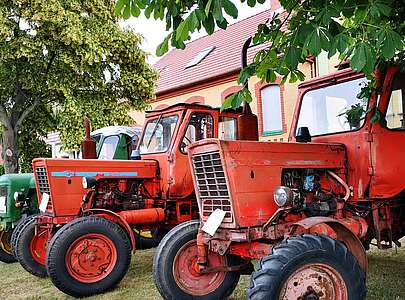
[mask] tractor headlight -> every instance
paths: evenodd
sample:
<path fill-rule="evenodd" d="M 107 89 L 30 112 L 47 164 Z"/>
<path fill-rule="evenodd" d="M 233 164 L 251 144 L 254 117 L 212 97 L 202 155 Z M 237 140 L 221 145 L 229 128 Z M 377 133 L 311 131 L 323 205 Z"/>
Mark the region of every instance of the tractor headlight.
<path fill-rule="evenodd" d="M 283 207 L 291 203 L 292 202 L 293 194 L 290 188 L 284 186 L 280 186 L 278 187 L 277 187 L 274 193 L 274 200 L 279 207 Z"/>
<path fill-rule="evenodd" d="M 82 177 L 82 185 L 84 189 L 88 189 L 94 187 L 96 183 L 96 179 L 93 177 Z"/>

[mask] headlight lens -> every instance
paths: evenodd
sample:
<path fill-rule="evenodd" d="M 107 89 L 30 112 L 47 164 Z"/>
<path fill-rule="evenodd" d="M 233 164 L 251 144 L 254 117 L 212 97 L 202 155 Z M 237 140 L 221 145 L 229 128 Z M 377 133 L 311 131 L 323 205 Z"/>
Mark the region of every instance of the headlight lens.
<path fill-rule="evenodd" d="M 17 191 L 16 191 L 13 196 L 14 200 L 17 201 L 18 201 L 21 193 Z"/>
<path fill-rule="evenodd" d="M 293 195 L 291 189 L 287 187 L 283 186 L 278 186 L 280 187 L 277 187 L 274 193 L 274 200 L 279 207 L 283 207 L 291 203 Z"/>
<path fill-rule="evenodd" d="M 96 179 L 93 177 L 82 177 L 82 185 L 84 189 L 88 189 L 94 187 L 96 183 Z"/>

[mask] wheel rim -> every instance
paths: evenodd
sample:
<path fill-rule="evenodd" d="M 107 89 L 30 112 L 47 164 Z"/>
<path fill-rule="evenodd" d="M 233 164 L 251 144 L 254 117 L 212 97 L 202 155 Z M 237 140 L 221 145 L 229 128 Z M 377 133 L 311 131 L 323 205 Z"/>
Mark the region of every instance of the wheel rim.
<path fill-rule="evenodd" d="M 333 268 L 325 264 L 318 263 L 314 264 L 307 264 L 300 268 L 290 275 L 282 287 L 279 299 L 282 300 L 289 300 L 293 299 L 302 300 L 324 300 L 328 299 L 341 300 L 348 300 L 347 287 L 341 275 Z"/>
<path fill-rule="evenodd" d="M 225 278 L 226 272 L 221 272 L 201 274 L 197 270 L 197 260 L 198 256 L 196 240 L 193 240 L 183 245 L 176 255 L 173 265 L 173 273 L 175 281 L 180 288 L 188 294 L 196 296 L 201 296 L 206 295 L 216 290 L 221 285 Z M 211 251 L 208 256 L 208 265 L 211 267 L 221 266 L 225 265 L 226 260 L 225 257 Z"/>
<path fill-rule="evenodd" d="M 46 255 L 46 251 L 48 240 L 48 231 L 45 229 L 40 229 L 38 233 L 33 236 L 30 243 L 30 252 L 34 260 L 38 263 L 42 265 L 45 265 Z"/>
<path fill-rule="evenodd" d="M 0 243 L 2 247 L 1 247 L 4 251 L 5 252 L 10 255 L 14 255 L 12 254 L 12 250 L 11 243 L 10 243 L 12 231 L 3 231 L 0 233 L 0 237 L 1 243 Z"/>
<path fill-rule="evenodd" d="M 75 240 L 69 248 L 66 254 L 65 259 L 66 266 L 69 273 L 73 278 L 80 282 L 87 283 L 93 283 L 102 280 L 110 274 L 117 262 L 117 251 L 113 242 L 107 237 L 101 234 L 86 234 Z"/>

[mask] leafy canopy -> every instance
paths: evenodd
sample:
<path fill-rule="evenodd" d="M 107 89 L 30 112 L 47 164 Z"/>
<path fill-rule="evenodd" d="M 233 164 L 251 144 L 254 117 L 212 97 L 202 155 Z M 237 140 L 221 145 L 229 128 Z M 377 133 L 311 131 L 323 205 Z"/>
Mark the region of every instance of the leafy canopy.
<path fill-rule="evenodd" d="M 304 79 L 304 75 L 297 66 L 310 56 L 317 56 L 324 50 L 331 56 L 338 55 L 341 60 L 350 59 L 350 64 L 353 69 L 371 77 L 375 68 L 404 61 L 405 9 L 403 0 L 279 0 L 285 11 L 280 14 L 276 14 L 265 24 L 259 25 L 252 44 L 268 43 L 269 47 L 257 53 L 252 63 L 239 74 L 238 82 L 245 86 L 249 77 L 256 75 L 265 81 L 272 82 L 279 76 L 291 82 Z M 237 18 L 238 12 L 236 6 L 228 0 L 117 0 L 116 11 L 124 17 L 138 16 L 143 9 L 145 16 L 166 21 L 167 29 L 171 31 L 157 49 L 157 54 L 161 55 L 169 50 L 169 45 L 184 49 L 186 41 L 190 39 L 190 33 L 204 28 L 209 35 L 217 28 L 226 28 L 228 24 L 227 17 Z M 243 101 L 251 101 L 250 92 L 245 88 L 226 100 L 223 108 L 236 107 Z M 251 7 L 266 0 L 240 0 Z M 285 29 L 288 23 L 288 30 Z"/>
<path fill-rule="evenodd" d="M 158 74 L 145 62 L 146 54 L 138 47 L 142 38 L 133 32 L 120 27 L 114 10 L 115 0 L 95 0 L 91 1 L 71 0 L 0 0 L 0 121 L 8 143 L 7 147 L 13 147 L 12 132 L 16 138 L 22 134 L 21 140 L 37 139 L 46 134 L 40 127 L 45 123 L 53 124 L 49 129 L 58 129 L 66 149 L 76 149 L 84 134 L 82 123 L 83 116 L 86 112 L 92 121 L 93 129 L 113 124 L 130 122 L 128 115 L 129 109 L 145 109 L 148 105 L 147 100 L 153 97 L 155 82 Z M 31 124 L 23 123 L 29 119 Z"/>

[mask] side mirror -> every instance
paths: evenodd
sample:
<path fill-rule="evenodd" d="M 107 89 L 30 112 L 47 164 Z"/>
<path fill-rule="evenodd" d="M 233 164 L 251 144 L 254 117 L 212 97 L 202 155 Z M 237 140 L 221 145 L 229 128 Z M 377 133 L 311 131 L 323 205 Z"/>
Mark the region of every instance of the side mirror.
<path fill-rule="evenodd" d="M 141 158 L 140 151 L 138 150 L 132 150 L 130 158 L 132 160 L 140 160 Z"/>
<path fill-rule="evenodd" d="M 311 136 L 308 127 L 299 127 L 296 134 L 296 142 L 302 143 L 306 143 L 311 142 Z"/>

